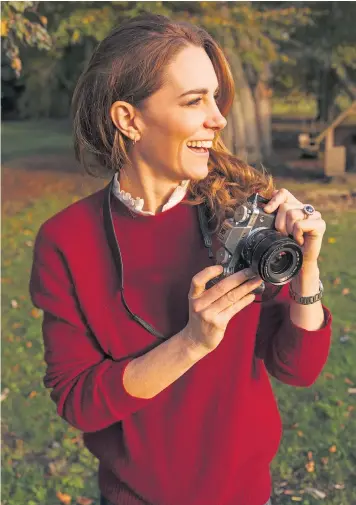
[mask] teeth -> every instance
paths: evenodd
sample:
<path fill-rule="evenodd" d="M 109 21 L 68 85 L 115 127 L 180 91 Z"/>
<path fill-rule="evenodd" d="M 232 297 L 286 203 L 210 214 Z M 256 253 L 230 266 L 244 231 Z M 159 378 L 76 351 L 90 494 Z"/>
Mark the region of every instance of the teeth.
<path fill-rule="evenodd" d="M 212 146 L 212 141 L 188 141 L 187 144 L 188 147 L 198 147 L 211 148 Z"/>

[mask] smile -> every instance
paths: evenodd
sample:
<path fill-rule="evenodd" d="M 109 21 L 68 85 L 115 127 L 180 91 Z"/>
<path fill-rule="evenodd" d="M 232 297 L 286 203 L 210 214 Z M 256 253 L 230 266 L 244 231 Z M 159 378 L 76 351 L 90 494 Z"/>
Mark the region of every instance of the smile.
<path fill-rule="evenodd" d="M 209 156 L 209 148 L 212 147 L 212 141 L 188 141 L 187 144 L 188 149 L 195 154 L 201 156 Z"/>
<path fill-rule="evenodd" d="M 201 156 L 205 156 L 205 157 L 209 156 L 209 150 L 206 148 L 196 148 L 188 147 L 188 149 L 196 155 Z"/>

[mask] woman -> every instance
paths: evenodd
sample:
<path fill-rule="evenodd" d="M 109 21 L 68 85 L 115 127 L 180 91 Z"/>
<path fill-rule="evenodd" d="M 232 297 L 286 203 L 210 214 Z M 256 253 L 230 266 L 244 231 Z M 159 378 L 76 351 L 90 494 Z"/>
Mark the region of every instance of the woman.
<path fill-rule="evenodd" d="M 103 504 L 128 505 L 263 505 L 270 501 L 271 485 L 269 465 L 277 451 L 281 434 L 281 422 L 267 372 L 289 385 L 309 386 L 316 380 L 328 357 L 331 315 L 320 303 L 318 257 L 326 225 L 317 211 L 306 220 L 306 208 L 286 190 L 273 191 L 271 179 L 243 163 L 228 152 L 220 138 L 233 97 L 234 88 L 229 66 L 218 44 L 203 30 L 192 25 L 175 23 L 162 16 L 145 15 L 123 24 L 99 45 L 77 85 L 73 101 L 76 153 L 86 169 L 93 158 L 114 175 L 109 186 L 66 208 L 43 224 L 37 236 L 30 287 L 33 303 L 44 310 L 43 330 L 47 367 L 45 380 L 61 417 L 83 432 L 86 446 L 99 460 L 99 483 Z M 264 211 L 277 212 L 276 228 L 285 235 L 292 234 L 303 250 L 304 266 L 291 283 L 291 292 L 285 286 L 270 303 L 256 304 L 253 292 L 261 283 L 261 278 L 246 268 L 207 288 L 206 284 L 222 272 L 209 254 L 199 229 L 198 204 L 204 202 L 211 216 L 210 229 L 216 232 L 227 212 L 256 191 L 271 199 Z M 310 305 L 302 305 L 300 297 L 309 297 Z"/>

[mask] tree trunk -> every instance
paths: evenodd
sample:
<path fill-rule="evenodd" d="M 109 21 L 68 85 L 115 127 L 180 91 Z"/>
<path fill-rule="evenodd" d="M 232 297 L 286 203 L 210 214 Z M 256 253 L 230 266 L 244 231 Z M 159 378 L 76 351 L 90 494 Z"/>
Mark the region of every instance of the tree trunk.
<path fill-rule="evenodd" d="M 232 105 L 231 111 L 227 119 L 227 124 L 226 128 L 222 131 L 222 137 L 226 145 L 231 152 L 243 160 L 247 162 L 247 152 L 246 145 L 245 126 L 243 112 L 241 102 L 237 94 Z"/>
<path fill-rule="evenodd" d="M 239 56 L 236 52 L 226 49 L 226 53 L 229 59 L 236 88 L 236 95 L 234 104 L 227 120 L 233 123 L 235 130 L 235 134 L 239 135 L 229 148 L 238 156 L 238 151 L 246 154 L 248 163 L 257 163 L 261 161 L 261 154 L 259 134 L 257 120 L 256 106 L 253 93 L 250 86 L 244 70 Z"/>
<path fill-rule="evenodd" d="M 270 69 L 268 64 L 265 64 L 264 68 L 259 76 L 259 80 L 255 89 L 256 110 L 257 114 L 257 123 L 259 128 L 260 144 L 263 161 L 269 158 L 272 152 L 272 121 L 271 117 L 272 113 L 271 106 L 271 101 L 272 91 L 268 84 L 270 77 Z"/>

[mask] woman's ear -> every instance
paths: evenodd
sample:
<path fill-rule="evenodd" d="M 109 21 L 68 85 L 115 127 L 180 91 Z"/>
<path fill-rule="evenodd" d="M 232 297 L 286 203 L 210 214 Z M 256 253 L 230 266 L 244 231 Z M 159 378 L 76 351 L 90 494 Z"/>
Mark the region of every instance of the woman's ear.
<path fill-rule="evenodd" d="M 134 107 L 130 104 L 126 102 L 122 101 L 117 101 L 112 104 L 110 111 L 110 115 L 113 123 L 118 130 L 127 137 L 133 140 L 138 140 L 138 137 L 140 137 L 140 133 L 135 123 L 137 122 L 137 114 Z"/>

